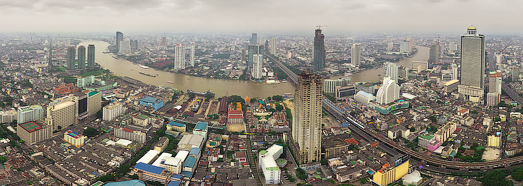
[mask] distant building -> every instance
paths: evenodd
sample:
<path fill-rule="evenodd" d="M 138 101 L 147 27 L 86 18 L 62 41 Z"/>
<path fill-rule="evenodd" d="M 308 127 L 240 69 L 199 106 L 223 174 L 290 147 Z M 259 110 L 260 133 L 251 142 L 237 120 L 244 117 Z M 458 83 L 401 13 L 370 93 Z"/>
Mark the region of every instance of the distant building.
<path fill-rule="evenodd" d="M 502 95 L 496 92 L 492 93 L 487 93 L 487 106 L 497 106 L 499 104 L 500 100 L 500 96 Z"/>
<path fill-rule="evenodd" d="M 131 49 L 131 40 L 127 39 L 124 39 L 124 40 L 120 42 L 120 49 L 118 53 L 118 54 L 122 54 L 123 55 L 128 54 L 132 52 Z"/>
<path fill-rule="evenodd" d="M 376 101 L 380 104 L 388 104 L 394 102 L 394 101 L 399 99 L 400 93 L 400 87 L 395 83 L 397 82 L 387 77 L 383 80 L 383 84 L 378 91 L 376 97 Z"/>
<path fill-rule="evenodd" d="M 114 131 L 114 136 L 120 138 L 122 138 L 140 143 L 145 143 L 146 141 L 146 133 L 142 132 L 143 131 L 134 130 L 127 128 L 120 127 L 116 127 L 112 130 Z"/>
<path fill-rule="evenodd" d="M 198 122 L 193 131 L 193 134 L 202 136 L 203 138 L 204 136 L 204 142 L 207 138 L 208 127 L 208 123 L 204 122 Z"/>
<path fill-rule="evenodd" d="M 185 124 L 171 121 L 172 122 L 170 122 L 166 125 L 167 129 L 168 130 L 182 132 L 186 132 L 186 126 Z"/>
<path fill-rule="evenodd" d="M 263 59 L 263 55 L 261 54 L 256 54 L 254 55 L 253 56 L 253 60 L 252 77 L 255 79 L 260 79 L 264 76 L 262 76 L 263 64 L 264 63 Z"/>
<path fill-rule="evenodd" d="M 32 105 L 34 106 L 30 106 L 20 107 L 18 109 L 17 116 L 17 120 L 18 124 L 25 123 L 30 121 L 34 121 L 38 119 L 44 119 L 44 111 L 42 107 L 38 105 Z"/>
<path fill-rule="evenodd" d="M 169 144 L 169 138 L 165 137 L 160 137 L 157 143 L 155 144 L 154 149 L 154 150 L 159 152 L 163 152 L 165 149 Z"/>
<path fill-rule="evenodd" d="M 359 91 L 354 97 L 355 101 L 362 105 L 367 106 L 371 101 L 375 101 L 376 99 L 376 97 L 369 93 L 363 91 Z"/>
<path fill-rule="evenodd" d="M 177 44 L 175 47 L 175 51 L 174 66 L 174 70 L 181 70 L 185 69 L 185 46 L 182 44 Z"/>
<path fill-rule="evenodd" d="M 6 110 L 0 111 L 0 123 L 10 123 L 17 119 L 17 111 L 13 109 L 9 110 Z M 42 116 L 43 118 L 43 113 Z M 41 117 L 40 119 L 42 119 Z"/>
<path fill-rule="evenodd" d="M 435 135 L 435 140 L 441 143 L 444 143 L 456 130 L 457 124 L 454 122 L 447 122 L 446 124 L 439 128 L 437 132 L 433 135 Z"/>
<path fill-rule="evenodd" d="M 428 64 L 428 68 L 432 68 L 434 64 L 436 64 L 440 62 L 439 60 L 441 55 L 442 49 L 441 51 L 441 46 L 438 41 L 436 44 L 432 45 L 431 44 L 429 55 Z"/>
<path fill-rule="evenodd" d="M 74 69 L 75 69 L 76 50 L 74 46 L 70 46 L 69 48 L 68 46 L 67 52 L 67 56 L 66 60 L 67 59 L 66 63 L 67 69 L 71 70 Z"/>
<path fill-rule="evenodd" d="M 351 61 L 352 65 L 356 67 L 360 66 L 361 60 L 361 48 L 360 43 L 356 43 L 352 45 L 351 52 Z"/>
<path fill-rule="evenodd" d="M 93 44 L 89 44 L 91 45 L 88 45 L 87 52 L 87 66 L 90 67 L 94 67 L 95 63 L 95 46 Z"/>
<path fill-rule="evenodd" d="M 258 43 L 257 33 L 252 33 L 250 40 L 249 40 L 251 45 L 257 45 Z"/>
<path fill-rule="evenodd" d="M 406 40 L 402 41 L 400 41 L 400 53 L 403 54 L 408 54 L 412 52 L 412 47 L 410 43 L 410 41 Z"/>
<path fill-rule="evenodd" d="M 336 87 L 341 86 L 339 87 L 346 86 L 349 84 L 350 84 L 350 78 L 346 77 L 347 78 L 332 79 L 328 79 L 324 80 L 324 91 L 325 93 L 329 93 L 331 94 L 335 93 L 336 89 Z"/>
<path fill-rule="evenodd" d="M 279 184 L 280 180 L 281 170 L 276 162 L 276 158 L 277 160 L 283 152 L 283 147 L 278 145 L 274 144 L 265 151 L 261 151 L 259 155 L 259 167 L 261 167 L 263 174 L 265 178 L 265 184 Z"/>
<path fill-rule="evenodd" d="M 69 130 L 64 133 L 64 141 L 67 142 L 72 145 L 76 147 L 82 147 L 84 144 L 87 137 L 79 134 L 70 130 Z"/>
<path fill-rule="evenodd" d="M 97 114 L 101 109 L 102 97 L 102 92 L 94 91 L 90 91 L 92 92 L 87 93 L 87 108 L 88 116 L 92 116 Z"/>
<path fill-rule="evenodd" d="M 141 99 L 139 104 L 142 105 L 149 107 L 152 107 L 155 111 L 164 106 L 164 101 L 158 98 L 151 97 L 149 96 L 144 97 L 146 98 Z"/>
<path fill-rule="evenodd" d="M 17 134 L 20 138 L 20 139 L 24 140 L 26 144 L 31 145 L 47 139 L 51 137 L 52 135 L 53 127 L 49 125 L 46 125 L 44 121 L 39 119 L 35 121 L 32 121 L 20 124 L 17 125 Z"/>
<path fill-rule="evenodd" d="M 122 114 L 126 112 L 127 108 L 123 106 L 121 102 L 113 102 L 103 108 L 103 120 L 106 121 L 111 121 Z"/>
<path fill-rule="evenodd" d="M 352 85 L 349 85 L 345 86 L 341 86 L 343 87 L 337 86 L 336 89 L 336 93 L 335 91 L 336 99 L 338 100 L 350 97 L 356 94 L 356 90 L 354 86 Z"/>
<path fill-rule="evenodd" d="M 371 83 L 357 83 L 355 84 L 356 90 L 356 92 L 363 91 L 365 92 L 373 95 L 375 92 L 375 88 L 373 84 Z"/>
<path fill-rule="evenodd" d="M 77 78 L 77 82 L 76 86 L 80 88 L 85 88 L 83 87 L 89 86 L 95 83 L 95 77 L 96 76 L 92 75 L 90 76 L 89 76 L 81 78 Z"/>
<path fill-rule="evenodd" d="M 456 64 L 452 64 L 451 66 L 452 74 L 452 80 L 458 80 L 459 82 L 459 76 L 458 72 L 459 74 L 458 66 Z"/>
<path fill-rule="evenodd" d="M 120 52 L 121 42 L 123 41 L 123 37 L 124 37 L 122 32 L 116 32 L 116 53 Z"/>
<path fill-rule="evenodd" d="M 252 70 L 254 63 L 254 55 L 258 54 L 262 55 L 262 59 L 263 57 L 263 46 L 259 45 L 251 44 L 249 46 L 248 44 L 248 49 L 247 54 L 248 52 L 247 60 L 246 64 L 249 72 Z"/>
<path fill-rule="evenodd" d="M 320 33 L 323 31 L 319 28 L 315 30 L 314 44 L 313 53 L 313 59 L 312 64 L 315 71 L 322 71 L 325 67 L 326 52 L 325 47 L 324 41 L 325 37 L 324 34 Z"/>
<path fill-rule="evenodd" d="M 190 63 L 193 68 L 195 65 L 195 44 L 193 41 L 190 46 L 191 48 L 190 59 Z"/>
<path fill-rule="evenodd" d="M 86 66 L 86 50 L 85 46 L 82 45 L 78 47 L 78 59 L 77 61 L 78 65 L 78 69 L 84 69 Z"/>
<path fill-rule="evenodd" d="M 496 133 L 489 135 L 488 134 L 487 141 L 487 146 L 492 147 L 499 148 L 501 145 L 501 132 L 496 132 Z"/>
<path fill-rule="evenodd" d="M 398 82 L 398 65 L 394 63 L 386 62 L 384 65 L 384 76 L 387 77 L 391 77 L 389 78 L 395 81 Z"/>
<path fill-rule="evenodd" d="M 165 185 L 170 182 L 172 173 L 170 173 L 164 168 L 140 162 L 135 165 L 133 171 L 138 175 L 140 180 L 151 181 L 155 181 L 160 182 L 160 183 Z"/>
<path fill-rule="evenodd" d="M 277 47 L 276 48 L 277 43 L 276 42 L 276 38 L 271 38 L 270 43 L 270 52 L 271 54 L 276 55 Z"/>

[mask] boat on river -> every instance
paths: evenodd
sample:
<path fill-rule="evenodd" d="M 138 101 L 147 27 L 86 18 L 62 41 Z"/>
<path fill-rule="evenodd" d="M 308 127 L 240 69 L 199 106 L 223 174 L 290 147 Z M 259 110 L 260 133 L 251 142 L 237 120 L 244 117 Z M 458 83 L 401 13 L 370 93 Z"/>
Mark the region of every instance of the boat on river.
<path fill-rule="evenodd" d="M 158 75 L 153 75 L 142 72 L 139 72 L 140 74 L 145 75 L 151 77 L 155 77 Z"/>

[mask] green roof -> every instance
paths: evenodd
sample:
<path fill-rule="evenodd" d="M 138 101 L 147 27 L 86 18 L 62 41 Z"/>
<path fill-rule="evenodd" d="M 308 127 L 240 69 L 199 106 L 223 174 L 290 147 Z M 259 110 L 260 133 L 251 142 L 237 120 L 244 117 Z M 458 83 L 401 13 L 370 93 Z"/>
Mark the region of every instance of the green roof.
<path fill-rule="evenodd" d="M 284 159 L 277 159 L 276 162 L 278 165 L 282 165 L 286 163 L 288 161 Z"/>
<path fill-rule="evenodd" d="M 280 170 L 279 167 L 267 167 L 266 170 Z"/>
<path fill-rule="evenodd" d="M 422 138 L 428 140 L 430 140 L 434 138 L 434 135 L 422 135 L 424 136 L 419 136 Z"/>
<path fill-rule="evenodd" d="M 88 93 L 88 97 L 94 96 L 95 95 L 99 93 L 100 92 L 94 91 L 92 91 Z"/>
<path fill-rule="evenodd" d="M 265 150 L 263 150 L 259 152 L 261 153 L 259 154 L 263 155 L 267 153 L 267 151 Z"/>

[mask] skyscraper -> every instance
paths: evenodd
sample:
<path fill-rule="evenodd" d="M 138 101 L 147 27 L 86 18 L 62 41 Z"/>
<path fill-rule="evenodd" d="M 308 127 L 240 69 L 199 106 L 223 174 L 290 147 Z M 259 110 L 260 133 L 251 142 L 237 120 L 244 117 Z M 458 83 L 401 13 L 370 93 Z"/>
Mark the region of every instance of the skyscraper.
<path fill-rule="evenodd" d="M 132 53 L 133 52 L 138 51 L 138 40 L 130 40 L 130 45 Z"/>
<path fill-rule="evenodd" d="M 355 67 L 360 66 L 361 58 L 361 48 L 360 43 L 356 43 L 352 45 L 351 54 L 351 62 Z"/>
<path fill-rule="evenodd" d="M 387 61 L 384 65 L 384 77 L 390 77 L 390 79 L 395 81 L 398 82 L 398 65 L 394 63 L 388 62 Z"/>
<path fill-rule="evenodd" d="M 315 30 L 314 44 L 313 57 L 313 62 L 312 64 L 315 71 L 322 71 L 325 66 L 325 58 L 326 58 L 324 42 L 324 36 L 321 32 L 323 31 L 319 28 Z"/>
<path fill-rule="evenodd" d="M 95 46 L 93 44 L 89 44 L 91 45 L 88 45 L 87 52 L 87 66 L 89 67 L 93 67 L 95 63 Z"/>
<path fill-rule="evenodd" d="M 295 106 L 293 111 L 292 144 L 293 151 L 299 163 L 309 163 L 314 161 L 319 162 L 321 159 L 321 129 L 323 80 L 319 75 L 310 72 L 307 68 L 298 76 L 297 85 L 294 102 Z"/>
<path fill-rule="evenodd" d="M 257 45 L 258 44 L 257 37 L 257 33 L 252 33 L 251 39 L 250 40 L 250 44 L 253 45 Z"/>
<path fill-rule="evenodd" d="M 482 99 L 484 92 L 484 85 L 485 63 L 485 36 L 477 33 L 476 27 L 472 26 L 467 28 L 467 33 L 461 36 L 461 65 L 460 84 L 458 87 L 458 92 L 468 97 L 471 101 L 478 102 L 482 101 Z"/>
<path fill-rule="evenodd" d="M 53 51 L 52 46 L 52 38 L 50 38 L 49 41 L 49 49 L 48 53 L 49 51 L 48 62 L 48 70 L 51 70 L 53 68 L 52 63 L 52 49 Z"/>
<path fill-rule="evenodd" d="M 123 42 L 123 33 L 118 31 L 117 33 L 116 31 L 116 53 L 120 52 L 120 44 L 122 40 Z"/>
<path fill-rule="evenodd" d="M 412 50 L 411 45 L 409 40 L 403 40 L 405 41 L 400 41 L 400 53 L 405 54 L 409 54 Z"/>
<path fill-rule="evenodd" d="M 252 77 L 256 79 L 260 79 L 262 78 L 263 60 L 263 55 L 261 54 L 257 54 L 253 55 L 253 64 Z"/>
<path fill-rule="evenodd" d="M 271 38 L 270 43 L 270 53 L 274 55 L 276 55 L 276 38 Z"/>
<path fill-rule="evenodd" d="M 435 63 L 439 63 L 439 59 L 441 54 L 441 47 L 438 41 L 437 43 L 431 46 L 430 49 L 429 57 L 428 62 L 428 68 L 432 68 Z"/>
<path fill-rule="evenodd" d="M 459 78 L 458 73 L 458 66 L 456 64 L 452 64 L 451 66 L 452 72 L 452 80 L 457 80 L 459 79 L 458 76 Z"/>
<path fill-rule="evenodd" d="M 175 47 L 175 53 L 174 66 L 174 70 L 181 70 L 185 69 L 185 46 L 182 44 L 177 44 Z"/>
<path fill-rule="evenodd" d="M 400 88 L 396 82 L 389 77 L 385 77 L 382 85 L 378 90 L 376 97 L 376 101 L 380 104 L 388 104 L 393 102 L 398 99 L 399 99 L 400 93 Z"/>
<path fill-rule="evenodd" d="M 258 54 L 263 54 L 263 46 L 255 45 L 249 45 L 248 48 L 248 57 L 247 62 L 246 64 L 248 69 L 251 70 L 253 65 L 253 55 Z"/>
<path fill-rule="evenodd" d="M 194 67 L 195 63 L 195 44 L 193 41 L 191 44 L 191 51 L 190 58 L 191 66 Z"/>
<path fill-rule="evenodd" d="M 161 38 L 160 46 L 163 47 L 165 47 L 167 45 L 166 41 L 166 37 L 165 36 Z"/>
<path fill-rule="evenodd" d="M 124 40 L 120 42 L 120 49 L 118 53 L 121 54 L 127 54 L 131 52 L 131 41 L 128 39 L 124 39 Z"/>
<path fill-rule="evenodd" d="M 66 63 L 67 69 L 71 70 L 74 69 L 75 69 L 76 50 L 74 46 L 70 46 L 69 48 L 68 46 L 67 53 L 67 59 Z"/>
<path fill-rule="evenodd" d="M 77 61 L 78 65 L 78 69 L 82 69 L 85 68 L 86 60 L 86 50 L 85 46 L 82 45 L 78 47 L 78 59 Z"/>

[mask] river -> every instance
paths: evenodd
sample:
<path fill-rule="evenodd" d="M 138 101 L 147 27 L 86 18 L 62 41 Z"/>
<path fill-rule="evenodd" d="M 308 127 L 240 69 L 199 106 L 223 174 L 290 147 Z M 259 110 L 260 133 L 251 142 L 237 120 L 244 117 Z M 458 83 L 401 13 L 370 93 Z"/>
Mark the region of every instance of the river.
<path fill-rule="evenodd" d="M 289 93 L 294 94 L 295 88 L 292 83 L 268 84 L 261 82 L 234 80 L 229 80 L 211 79 L 186 75 L 182 74 L 160 71 L 152 68 L 144 69 L 129 61 L 122 59 L 116 59 L 112 53 L 104 53 L 110 44 L 103 41 L 82 41 L 81 45 L 87 46 L 90 44 L 94 44 L 96 48 L 95 56 L 96 62 L 104 68 L 109 70 L 118 76 L 127 76 L 141 81 L 145 83 L 159 86 L 170 87 L 185 91 L 189 89 L 203 92 L 209 90 L 217 95 L 215 97 L 221 97 L 227 95 L 236 95 L 262 98 L 275 95 L 281 95 L 285 93 Z M 364 81 L 371 82 L 375 82 L 379 81 L 381 76 L 377 75 L 383 73 L 383 68 L 372 69 L 353 74 L 351 78 L 351 82 L 360 82 Z M 426 61 L 428 58 L 429 48 L 417 46 L 418 53 L 412 57 L 398 62 L 399 65 L 410 67 L 411 61 Z M 157 75 L 157 77 L 151 77 L 139 74 L 139 72 Z M 172 83 L 167 82 L 172 81 Z"/>

